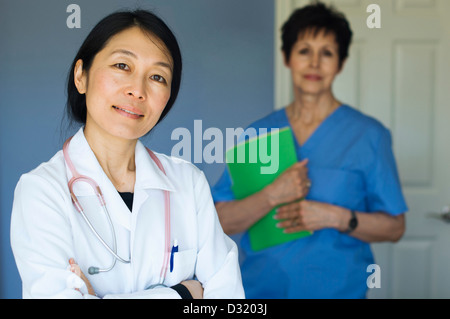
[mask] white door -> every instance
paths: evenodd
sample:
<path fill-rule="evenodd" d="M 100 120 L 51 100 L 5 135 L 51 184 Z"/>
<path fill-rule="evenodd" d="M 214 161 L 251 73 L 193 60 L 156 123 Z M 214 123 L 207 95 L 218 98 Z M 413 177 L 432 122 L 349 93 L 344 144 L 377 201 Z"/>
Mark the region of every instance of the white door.
<path fill-rule="evenodd" d="M 403 189 L 409 208 L 406 218 L 407 228 L 405 235 L 398 243 L 380 243 L 372 245 L 377 263 L 381 271 L 381 287 L 370 289 L 369 298 L 450 298 L 450 223 L 434 217 L 442 217 L 441 208 L 450 203 L 450 0 L 326 0 L 325 3 L 333 3 L 337 9 L 345 13 L 352 26 L 354 40 L 347 63 L 343 72 L 336 80 L 334 91 L 337 98 L 380 120 L 391 130 Z M 276 44 L 276 67 L 275 102 L 276 108 L 285 106 L 292 98 L 290 76 L 288 70 L 283 66 L 280 53 L 279 29 L 293 9 L 308 4 L 308 0 L 276 0 Z M 381 28 L 368 28 L 367 19 L 374 11 L 366 12 L 369 4 L 376 4 L 380 7 Z"/>

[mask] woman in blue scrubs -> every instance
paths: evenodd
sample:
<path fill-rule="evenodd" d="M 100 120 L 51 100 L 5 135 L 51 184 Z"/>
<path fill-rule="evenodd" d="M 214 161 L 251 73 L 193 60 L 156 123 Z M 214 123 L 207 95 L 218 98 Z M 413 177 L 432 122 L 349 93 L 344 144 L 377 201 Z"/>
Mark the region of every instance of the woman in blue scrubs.
<path fill-rule="evenodd" d="M 231 182 L 227 169 L 212 190 L 220 220 L 226 233 L 231 234 L 244 233 L 240 244 L 245 256 L 241 266 L 243 280 L 247 298 L 365 298 L 367 291 L 368 266 L 375 263 L 370 246 L 371 242 L 398 241 L 404 233 L 406 205 L 402 192 L 392 147 L 390 132 L 380 122 L 337 100 L 332 93 L 332 84 L 337 74 L 342 71 L 351 41 L 352 33 L 348 22 L 342 14 L 320 3 L 316 3 L 296 10 L 282 28 L 282 49 L 286 66 L 291 70 L 295 98 L 291 104 L 251 124 L 258 132 L 260 128 L 280 128 L 288 126 L 292 129 L 299 161 L 261 191 L 241 200 L 235 200 L 231 188 Z M 251 251 L 247 230 L 272 209 L 281 204 L 287 204 L 277 210 L 278 226 L 289 232 L 312 230 L 313 235 L 259 251 Z"/>

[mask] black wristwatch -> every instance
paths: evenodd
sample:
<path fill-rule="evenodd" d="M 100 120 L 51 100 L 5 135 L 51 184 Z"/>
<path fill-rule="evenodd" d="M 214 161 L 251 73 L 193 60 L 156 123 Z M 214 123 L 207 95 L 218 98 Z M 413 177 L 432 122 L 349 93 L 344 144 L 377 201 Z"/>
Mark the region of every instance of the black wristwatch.
<path fill-rule="evenodd" d="M 353 210 L 351 210 L 351 219 L 349 221 L 348 227 L 346 231 L 343 232 L 347 234 L 350 233 L 354 230 L 355 230 L 358 225 L 358 222 L 355 211 Z"/>

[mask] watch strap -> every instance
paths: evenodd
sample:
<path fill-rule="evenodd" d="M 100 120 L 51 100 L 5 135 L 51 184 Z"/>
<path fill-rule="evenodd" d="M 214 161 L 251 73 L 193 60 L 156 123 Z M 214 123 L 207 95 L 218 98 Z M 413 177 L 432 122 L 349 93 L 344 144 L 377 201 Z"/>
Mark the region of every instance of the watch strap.
<path fill-rule="evenodd" d="M 353 210 L 351 210 L 351 217 L 349 221 L 348 227 L 346 231 L 343 232 L 347 234 L 350 233 L 357 227 L 358 223 L 356 215 L 356 212 Z"/>
<path fill-rule="evenodd" d="M 193 298 L 187 287 L 180 283 L 180 284 L 175 285 L 169 288 L 175 289 L 174 290 L 180 295 L 182 299 L 193 299 Z"/>

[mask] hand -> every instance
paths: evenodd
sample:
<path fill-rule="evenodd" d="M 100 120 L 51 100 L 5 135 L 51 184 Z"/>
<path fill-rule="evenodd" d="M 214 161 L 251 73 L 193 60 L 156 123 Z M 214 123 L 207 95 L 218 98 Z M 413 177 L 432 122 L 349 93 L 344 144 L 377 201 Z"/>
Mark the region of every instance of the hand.
<path fill-rule="evenodd" d="M 285 205 L 278 208 L 274 219 L 281 220 L 277 225 L 278 227 L 283 228 L 286 233 L 292 233 L 307 230 L 312 231 L 336 226 L 339 221 L 338 218 L 338 210 L 343 210 L 340 207 L 326 203 L 307 200 L 301 200 L 301 201 Z"/>
<path fill-rule="evenodd" d="M 194 299 L 203 299 L 203 292 L 204 290 L 200 282 L 196 280 L 187 280 L 180 283 L 183 285 L 188 289 Z"/>
<path fill-rule="evenodd" d="M 88 290 L 88 293 L 91 295 L 96 296 L 96 294 L 92 286 L 87 278 L 81 270 L 79 266 L 72 257 L 71 259 L 70 257 L 69 262 L 70 266 L 70 270 L 83 280 Z M 78 290 L 79 292 L 79 289 L 75 289 Z"/>
<path fill-rule="evenodd" d="M 293 165 L 279 176 L 274 182 L 267 186 L 264 190 L 266 193 L 272 206 L 274 207 L 280 204 L 289 203 L 299 199 L 305 197 L 309 191 L 311 183 L 307 176 L 307 172 L 308 170 L 306 166 L 308 160 L 306 159 Z"/>

